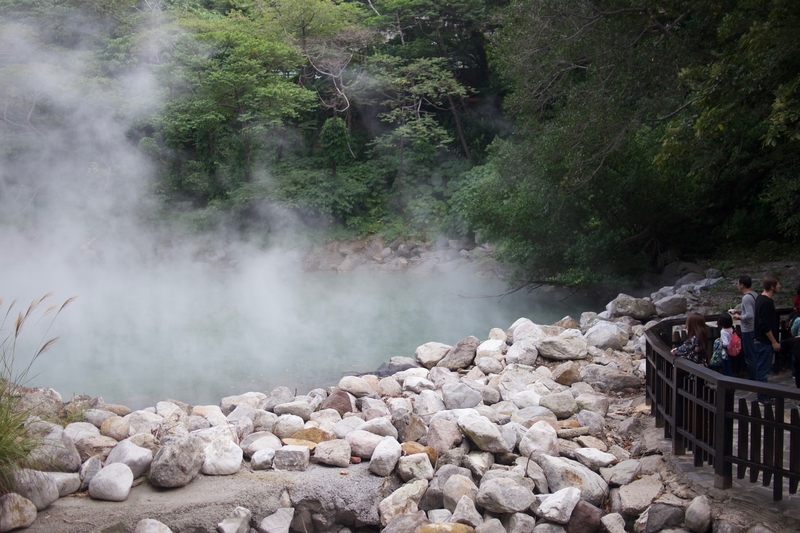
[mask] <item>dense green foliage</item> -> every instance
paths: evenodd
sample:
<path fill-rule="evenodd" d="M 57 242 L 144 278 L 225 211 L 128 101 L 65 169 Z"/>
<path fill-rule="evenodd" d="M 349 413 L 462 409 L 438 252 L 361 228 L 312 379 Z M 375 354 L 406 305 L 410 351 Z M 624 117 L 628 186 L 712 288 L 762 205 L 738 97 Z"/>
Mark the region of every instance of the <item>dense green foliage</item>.
<path fill-rule="evenodd" d="M 130 165 L 107 156 L 107 147 L 121 140 L 72 134 L 86 107 L 110 110 L 139 159 L 149 163 L 150 189 L 159 196 L 164 214 L 189 213 L 199 222 L 216 213 L 234 213 L 242 226 L 264 230 L 263 209 L 278 206 L 357 235 L 374 232 L 473 235 L 495 242 L 522 279 L 549 279 L 573 285 L 640 273 L 675 257 L 708 253 L 721 246 L 793 241 L 800 237 L 800 44 L 794 35 L 800 24 L 800 5 L 795 0 L 723 0 L 719 2 L 604 0 L 134 0 L 0 0 L 0 102 L 5 106 L 0 127 L 0 158 L 15 171 L 1 174 L 3 181 L 34 190 L 46 164 L 56 165 L 65 150 L 75 166 L 101 179 L 124 179 Z M 58 137 L 64 151 L 48 149 Z"/>

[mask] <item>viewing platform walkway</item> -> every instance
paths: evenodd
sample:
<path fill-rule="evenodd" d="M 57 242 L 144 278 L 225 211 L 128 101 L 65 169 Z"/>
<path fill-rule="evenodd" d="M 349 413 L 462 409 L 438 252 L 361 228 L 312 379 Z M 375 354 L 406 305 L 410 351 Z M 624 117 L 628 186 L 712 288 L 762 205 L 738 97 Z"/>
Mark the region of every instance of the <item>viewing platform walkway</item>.
<path fill-rule="evenodd" d="M 719 497 L 728 496 L 743 506 L 783 516 L 794 521 L 800 520 L 800 497 L 797 493 L 800 482 L 800 392 L 789 369 L 769 374 L 768 384 L 725 375 L 671 354 L 674 326 L 682 326 L 683 319 L 662 321 L 648 330 L 646 354 L 647 364 L 646 395 L 656 427 L 663 429 L 677 467 L 694 483 L 710 491 L 725 491 Z M 754 400 L 758 392 L 775 398 L 775 405 L 761 404 Z M 710 343 L 720 335 L 713 324 L 709 326 Z M 707 316 L 707 322 L 713 322 L 717 316 Z"/>

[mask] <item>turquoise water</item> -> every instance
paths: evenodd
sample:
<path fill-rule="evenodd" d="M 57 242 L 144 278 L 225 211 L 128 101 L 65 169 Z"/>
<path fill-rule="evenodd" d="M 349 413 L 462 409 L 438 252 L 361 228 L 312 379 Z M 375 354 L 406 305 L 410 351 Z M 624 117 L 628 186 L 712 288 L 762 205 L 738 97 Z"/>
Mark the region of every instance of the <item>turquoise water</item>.
<path fill-rule="evenodd" d="M 235 270 L 215 272 L 199 265 L 103 270 L 87 269 L 51 280 L 61 287 L 59 296 L 78 294 L 79 298 L 57 320 L 51 333 L 61 336 L 56 345 L 35 364 L 32 385 L 53 387 L 67 400 L 75 393 L 103 397 L 105 401 L 143 408 L 167 397 L 193 404 L 217 404 L 222 397 L 249 391 L 267 392 L 282 384 L 300 392 L 336 383 L 344 372 L 366 372 L 395 356 L 413 356 L 416 347 L 431 340 L 452 344 L 471 334 L 484 341 L 492 327 L 508 328 L 521 315 L 540 323 L 553 323 L 568 314 L 578 318 L 580 311 L 597 310 L 597 303 L 573 296 L 562 301 L 567 292 L 542 288 L 530 293 L 520 292 L 503 297 L 481 297 L 501 294 L 507 289 L 502 281 L 463 276 L 363 273 L 302 273 L 283 260 L 267 257 L 242 261 Z"/>

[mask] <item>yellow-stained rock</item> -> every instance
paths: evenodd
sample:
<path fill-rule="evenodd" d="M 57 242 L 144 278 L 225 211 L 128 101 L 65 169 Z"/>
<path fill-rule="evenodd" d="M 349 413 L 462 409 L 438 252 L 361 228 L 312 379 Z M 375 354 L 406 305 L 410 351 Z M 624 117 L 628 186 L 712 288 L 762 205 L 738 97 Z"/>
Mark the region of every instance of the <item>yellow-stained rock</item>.
<path fill-rule="evenodd" d="M 129 424 L 127 420 L 119 416 L 114 416 L 107 419 L 101 424 L 100 431 L 101 435 L 112 438 L 118 441 L 126 439 L 129 433 Z"/>
<path fill-rule="evenodd" d="M 412 455 L 418 453 L 424 453 L 425 446 L 417 442 L 413 441 L 401 443 L 401 447 L 405 455 Z"/>
<path fill-rule="evenodd" d="M 411 441 L 400 444 L 405 455 L 411 455 L 419 453 L 424 453 L 428 455 L 431 465 L 435 467 L 438 456 L 438 452 L 430 446 L 426 446 L 414 441 Z"/>
<path fill-rule="evenodd" d="M 281 440 L 284 445 L 303 446 L 308 447 L 310 451 L 313 451 L 316 447 L 318 443 L 309 440 L 297 439 L 292 437 L 288 437 Z"/>
<path fill-rule="evenodd" d="M 335 435 L 329 432 L 316 427 L 312 427 L 303 429 L 292 434 L 289 438 L 314 442 L 317 443 L 336 439 Z"/>

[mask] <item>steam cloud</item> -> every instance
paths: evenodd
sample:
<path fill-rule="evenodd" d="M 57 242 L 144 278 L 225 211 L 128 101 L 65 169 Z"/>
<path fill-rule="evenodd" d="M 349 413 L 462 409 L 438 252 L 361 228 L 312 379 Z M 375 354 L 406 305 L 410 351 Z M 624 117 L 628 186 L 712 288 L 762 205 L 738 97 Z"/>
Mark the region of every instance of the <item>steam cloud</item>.
<path fill-rule="evenodd" d="M 92 78 L 92 66 L 83 54 L 46 49 L 22 27 L 5 25 L 0 38 L 0 68 L 15 75 L 0 81 L 0 106 L 6 106 L 0 130 L 0 296 L 24 306 L 34 298 L 55 290 L 60 301 L 77 294 L 78 300 L 59 316 L 49 336 L 60 335 L 60 341 L 33 367 L 31 385 L 56 388 L 66 400 L 74 394 L 86 394 L 139 409 L 167 396 L 194 404 L 217 403 L 221 397 L 253 390 L 268 391 L 279 384 L 304 390 L 336 381 L 343 371 L 368 371 L 393 356 L 413 356 L 414 347 L 431 340 L 453 344 L 470 333 L 485 339 L 490 327 L 508 327 L 519 315 L 550 323 L 584 303 L 554 304 L 555 296 L 545 292 L 539 302 L 523 294 L 503 299 L 463 299 L 458 294 L 500 293 L 504 284 L 457 277 L 443 278 L 365 274 L 302 273 L 295 253 L 234 240 L 227 234 L 191 238 L 162 223 L 161 205 L 152 196 L 153 168 L 129 137 L 132 127 L 159 106 L 152 75 L 144 69 L 110 86 Z M 18 351 L 24 359 L 40 339 L 41 327 L 30 331 Z"/>

